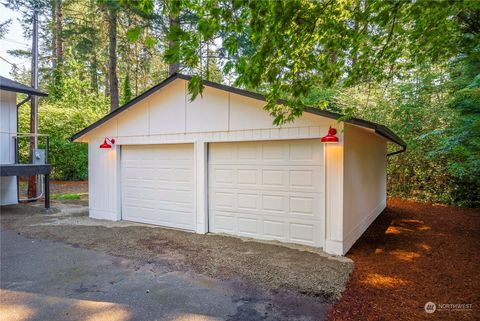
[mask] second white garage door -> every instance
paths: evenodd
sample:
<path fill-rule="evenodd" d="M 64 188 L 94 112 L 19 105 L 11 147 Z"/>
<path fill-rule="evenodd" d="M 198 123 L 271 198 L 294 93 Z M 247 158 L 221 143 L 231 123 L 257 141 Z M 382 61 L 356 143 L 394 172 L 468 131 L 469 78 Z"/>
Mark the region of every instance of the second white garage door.
<path fill-rule="evenodd" d="M 122 219 L 139 222 L 191 230 L 195 230 L 194 201 L 194 163 L 193 144 L 177 144 L 175 145 L 152 145 L 122 146 L 121 163 Z"/>
<path fill-rule="evenodd" d="M 221 143 L 209 144 L 208 168 L 209 174 L 209 231 L 217 233 L 224 233 L 261 239 L 304 244 L 313 246 L 322 247 L 324 238 L 324 190 L 323 167 L 323 147 L 319 140 L 296 140 L 292 141 Z"/>

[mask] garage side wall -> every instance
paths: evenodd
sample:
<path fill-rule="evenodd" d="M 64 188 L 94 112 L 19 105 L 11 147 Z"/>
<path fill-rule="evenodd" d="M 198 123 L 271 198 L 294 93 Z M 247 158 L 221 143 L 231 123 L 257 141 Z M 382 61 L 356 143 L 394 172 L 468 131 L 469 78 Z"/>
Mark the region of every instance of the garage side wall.
<path fill-rule="evenodd" d="M 346 253 L 376 218 L 386 208 L 386 162 L 387 144 L 385 140 L 373 132 L 350 124 L 346 124 L 344 135 L 345 142 L 344 155 L 344 188 L 343 249 L 344 254 Z"/>

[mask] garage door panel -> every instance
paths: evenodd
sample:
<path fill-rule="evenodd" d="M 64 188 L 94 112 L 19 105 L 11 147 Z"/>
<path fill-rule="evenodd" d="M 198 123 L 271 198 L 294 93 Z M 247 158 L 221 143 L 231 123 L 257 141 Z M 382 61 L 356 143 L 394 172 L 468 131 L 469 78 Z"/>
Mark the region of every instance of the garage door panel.
<path fill-rule="evenodd" d="M 151 201 L 157 200 L 156 199 L 156 192 L 154 188 L 145 188 L 140 192 L 142 193 L 141 198 L 142 196 L 142 200 Z"/>
<path fill-rule="evenodd" d="M 214 211 L 211 215 L 215 217 L 211 223 L 215 226 L 215 233 L 223 233 L 256 238 L 264 240 L 276 240 L 313 246 L 317 246 L 321 244 L 322 234 L 322 226 L 321 222 L 313 223 L 307 220 L 292 220 L 290 221 L 271 216 L 266 215 L 260 218 L 258 216 L 245 214 L 232 215 L 232 213 L 220 212 Z"/>
<path fill-rule="evenodd" d="M 258 192 L 254 193 L 250 190 L 238 190 L 229 192 L 216 192 L 212 197 L 209 205 L 210 209 L 216 209 L 224 211 L 228 211 L 238 213 L 256 213 L 260 211 L 267 215 L 272 213 L 278 216 L 290 217 L 307 218 L 321 221 L 324 213 L 322 206 L 322 194 L 311 193 L 275 192 Z"/>
<path fill-rule="evenodd" d="M 315 237 L 316 231 L 318 234 L 318 232 L 314 225 L 308 224 L 295 223 L 291 223 L 289 227 L 290 227 L 290 239 L 297 242 L 305 243 L 310 244 L 314 244 L 315 242 Z"/>
<path fill-rule="evenodd" d="M 236 170 L 236 174 L 237 180 L 236 182 L 239 187 L 251 187 L 256 186 L 260 183 L 259 178 L 259 171 L 258 169 L 250 168 L 237 168 Z"/>
<path fill-rule="evenodd" d="M 254 163 L 263 160 L 267 160 L 273 165 L 279 165 L 287 163 L 298 165 L 306 165 L 321 162 L 323 157 L 323 150 L 317 148 L 316 144 L 312 144 L 312 141 L 296 141 L 295 145 L 285 145 L 285 141 L 269 141 L 267 145 L 262 142 L 237 142 L 235 147 L 228 143 L 215 143 L 217 149 L 209 153 L 209 160 L 215 164 L 245 164 Z"/>
<path fill-rule="evenodd" d="M 260 234 L 259 229 L 260 227 L 259 218 L 255 217 L 238 217 L 237 223 L 238 229 L 238 234 L 240 235 L 257 237 Z"/>
<path fill-rule="evenodd" d="M 286 234 L 286 227 L 287 223 L 283 221 L 264 219 L 263 224 L 264 229 L 263 233 L 268 237 L 272 238 L 273 239 L 285 240 L 287 239 Z"/>
<path fill-rule="evenodd" d="M 259 197 L 257 193 L 244 193 L 240 192 L 238 193 L 237 194 L 237 209 L 242 210 L 257 210 L 259 206 Z"/>
<path fill-rule="evenodd" d="M 192 181 L 193 175 L 193 170 L 190 168 L 178 168 L 173 170 L 174 176 L 174 180 L 178 183 L 188 183 L 188 184 Z"/>
<path fill-rule="evenodd" d="M 215 194 L 213 198 L 212 196 L 212 200 L 215 200 L 209 205 L 214 209 L 221 209 L 234 211 L 236 206 L 235 207 L 236 201 L 235 203 L 236 193 L 234 192 L 214 192 Z"/>
<path fill-rule="evenodd" d="M 152 220 L 155 216 L 155 208 L 151 208 L 143 206 L 136 206 L 136 204 L 131 205 L 133 206 L 127 206 L 124 208 L 128 211 L 137 211 L 142 213 L 141 218 L 144 220 Z M 126 216 L 122 218 L 127 219 L 129 219 L 133 221 L 137 221 L 135 216 Z"/>
<path fill-rule="evenodd" d="M 315 218 L 315 213 L 319 213 L 318 204 L 319 201 L 317 197 L 308 197 L 303 195 L 301 196 L 290 196 L 290 213 L 304 216 L 308 217 Z"/>
<path fill-rule="evenodd" d="M 160 202 L 171 202 L 174 191 L 164 188 L 156 188 L 155 191 L 155 198 Z"/>
<path fill-rule="evenodd" d="M 221 162 L 228 163 L 228 161 L 233 161 L 234 159 L 234 155 L 236 152 L 236 147 L 231 145 L 227 143 L 220 143 L 216 144 L 220 147 L 213 150 L 209 150 L 209 161 L 215 162 L 216 163 Z"/>
<path fill-rule="evenodd" d="M 234 169 L 226 168 L 216 168 L 214 169 L 213 170 L 213 180 L 211 180 L 217 184 L 235 184 L 234 175 L 235 177 L 235 171 Z"/>
<path fill-rule="evenodd" d="M 259 147 L 251 144 L 241 144 L 236 148 L 237 154 L 237 159 L 244 162 L 247 161 L 258 161 L 259 159 L 258 148 Z"/>
<path fill-rule="evenodd" d="M 183 229 L 191 229 L 191 225 L 188 216 L 189 213 L 185 213 L 186 217 L 179 215 L 174 216 L 170 210 L 155 209 L 145 208 L 141 208 L 141 215 L 127 216 L 121 217 L 125 220 L 138 222 L 142 223 L 172 227 Z M 128 208 L 127 206 L 126 210 L 133 210 L 137 212 L 138 208 Z M 175 226 L 171 226 L 173 221 L 175 222 Z"/>
<path fill-rule="evenodd" d="M 153 176 L 155 180 L 161 183 L 167 183 L 171 181 L 172 180 L 171 175 L 172 177 L 172 170 L 167 168 L 158 168 Z"/>
<path fill-rule="evenodd" d="M 275 193 L 270 193 L 264 192 L 262 195 L 262 205 L 261 210 L 266 213 L 272 213 L 272 212 L 277 214 L 286 213 L 287 210 L 286 205 L 286 195 Z"/>
<path fill-rule="evenodd" d="M 309 141 L 300 141 L 295 144 L 291 144 L 287 147 L 289 147 L 289 159 L 292 163 L 297 164 L 300 162 L 308 161 L 318 163 L 322 161 L 322 148 L 319 149 L 317 144 L 313 144 Z"/>
<path fill-rule="evenodd" d="M 289 171 L 289 181 L 290 187 L 297 188 L 312 188 L 318 190 L 320 181 L 320 177 L 319 169 L 313 168 L 310 169 L 306 168 L 307 169 L 293 169 Z"/>
<path fill-rule="evenodd" d="M 235 225 L 236 219 L 233 215 L 232 213 L 217 211 L 211 211 L 213 212 L 209 212 L 212 214 L 210 222 L 211 226 L 215 226 L 215 232 L 235 233 Z"/>
<path fill-rule="evenodd" d="M 240 188 L 263 189 L 285 191 L 294 191 L 317 192 L 322 189 L 323 173 L 323 166 L 304 166 L 300 167 L 290 166 L 274 167 L 262 164 L 252 165 L 218 165 L 212 164 L 210 170 L 214 172 L 210 174 L 209 184 L 213 187 L 233 189 Z"/>
<path fill-rule="evenodd" d="M 209 176 L 209 203 L 210 231 L 221 232 L 264 239 L 273 239 L 317 246 L 322 246 L 323 238 L 324 199 L 323 188 L 323 145 L 317 140 L 299 141 L 251 142 L 209 144 Z"/>
<path fill-rule="evenodd" d="M 288 184 L 286 175 L 286 171 L 283 170 L 279 168 L 275 169 L 262 169 L 262 185 L 265 185 L 266 188 L 275 187 L 284 187 Z"/>
<path fill-rule="evenodd" d="M 193 144 L 181 144 L 177 145 L 156 145 L 122 146 L 122 219 L 171 227 L 194 230 L 194 200 L 193 193 L 194 183 Z"/>
<path fill-rule="evenodd" d="M 288 159 L 288 155 L 285 155 L 286 149 L 284 145 L 280 143 L 274 142 L 273 143 L 267 144 L 262 145 L 262 160 L 266 160 L 275 162 L 276 161 L 282 162 L 286 159 Z"/>
<path fill-rule="evenodd" d="M 128 201 L 129 205 L 126 207 L 131 208 L 135 208 L 133 207 L 142 208 L 148 208 L 145 203 L 141 200 L 136 198 L 128 198 L 127 196 L 126 200 Z"/>
<path fill-rule="evenodd" d="M 284 160 L 272 161 L 265 159 L 260 158 L 257 160 L 249 160 L 243 161 L 239 160 L 229 161 L 218 161 L 210 160 L 209 156 L 209 161 L 212 165 L 236 165 L 240 168 L 244 167 L 246 168 L 253 166 L 255 169 L 257 165 L 261 165 L 268 166 L 272 168 L 277 168 L 285 166 L 316 166 L 314 161 L 298 161 Z M 232 166 L 228 166 L 229 169 Z"/>

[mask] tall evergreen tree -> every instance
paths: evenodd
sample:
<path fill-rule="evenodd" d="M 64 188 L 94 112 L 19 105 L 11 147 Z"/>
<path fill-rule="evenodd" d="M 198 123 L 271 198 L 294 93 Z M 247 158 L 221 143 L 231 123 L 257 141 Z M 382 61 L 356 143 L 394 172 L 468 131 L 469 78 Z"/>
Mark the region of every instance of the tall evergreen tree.
<path fill-rule="evenodd" d="M 124 80 L 123 87 L 123 91 L 122 104 L 124 104 L 128 102 L 132 99 L 132 90 L 131 88 L 129 74 L 127 73 Z"/>

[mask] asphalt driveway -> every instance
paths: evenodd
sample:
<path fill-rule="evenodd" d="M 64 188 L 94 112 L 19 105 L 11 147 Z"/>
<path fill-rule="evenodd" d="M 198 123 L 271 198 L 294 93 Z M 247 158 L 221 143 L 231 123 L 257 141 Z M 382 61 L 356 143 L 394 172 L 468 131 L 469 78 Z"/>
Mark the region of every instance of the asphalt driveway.
<path fill-rule="evenodd" d="M 44 213 L 40 207 L 20 205 L 1 208 L 1 235 L 0 320 L 253 320 L 323 320 L 328 308 L 342 291 L 352 267 L 351 261 L 331 257 L 302 248 L 290 248 L 275 244 L 262 243 L 223 236 L 201 235 L 125 222 L 108 222 L 88 219 L 84 202 L 54 202 L 54 213 Z"/>
<path fill-rule="evenodd" d="M 5 320 L 133 320 L 181 320 L 185 319 L 202 320 L 210 320 L 225 319 L 236 314 L 238 298 L 231 292 L 213 282 L 211 287 L 203 285 L 204 280 L 190 278 L 178 273 L 157 273 L 154 266 L 107 255 L 99 252 L 77 248 L 49 241 L 29 239 L 5 230 L 1 230 L 1 288 L 0 319 Z"/>

